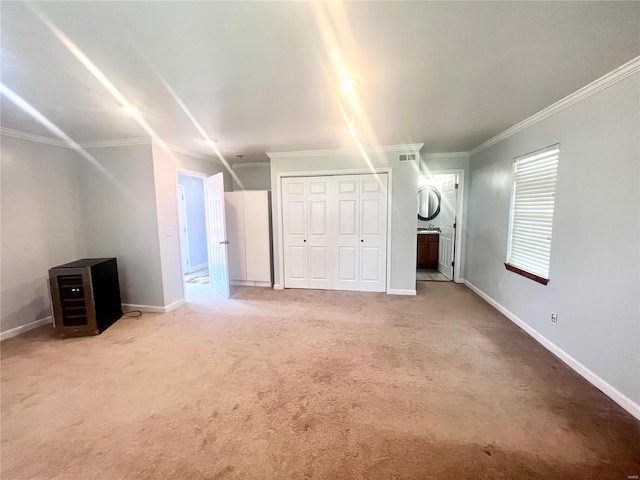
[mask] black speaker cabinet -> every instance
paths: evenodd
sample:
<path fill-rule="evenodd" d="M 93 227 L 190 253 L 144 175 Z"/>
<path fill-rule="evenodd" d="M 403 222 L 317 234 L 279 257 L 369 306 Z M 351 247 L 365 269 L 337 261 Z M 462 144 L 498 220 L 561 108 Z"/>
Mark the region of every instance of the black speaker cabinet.
<path fill-rule="evenodd" d="M 49 270 L 49 276 L 54 315 L 55 331 L 63 337 L 71 337 L 93 335 L 101 333 L 122 317 L 122 310 L 116 258 L 98 258 L 96 259 L 84 259 L 55 267 Z"/>

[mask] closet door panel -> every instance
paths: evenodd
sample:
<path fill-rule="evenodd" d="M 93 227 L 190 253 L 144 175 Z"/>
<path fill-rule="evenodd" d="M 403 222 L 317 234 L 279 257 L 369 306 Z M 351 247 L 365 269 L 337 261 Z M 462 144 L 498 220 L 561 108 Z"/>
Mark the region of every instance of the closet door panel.
<path fill-rule="evenodd" d="M 379 264 L 378 260 L 380 256 L 380 249 L 377 247 L 363 247 L 361 252 L 362 262 L 362 272 L 361 281 L 363 284 L 367 284 L 371 282 L 376 282 L 380 280 Z"/>
<path fill-rule="evenodd" d="M 334 196 L 334 217 L 335 230 L 334 243 L 337 256 L 337 268 L 335 274 L 335 289 L 340 290 L 359 290 L 360 249 L 359 242 L 359 205 L 358 201 L 359 191 L 359 176 L 355 175 L 333 176 Z"/>
<path fill-rule="evenodd" d="M 309 266 L 309 288 L 320 289 L 333 289 L 333 261 L 331 249 L 332 227 L 330 223 L 330 217 L 332 182 L 332 177 L 308 177 L 307 182 L 307 235 Z"/>
<path fill-rule="evenodd" d="M 308 288 L 309 284 L 308 279 L 307 216 L 307 191 L 306 178 L 283 178 L 281 182 L 284 255 L 284 288 Z"/>
<path fill-rule="evenodd" d="M 286 285 L 287 287 L 298 288 L 307 288 L 308 283 L 306 266 L 307 258 L 307 251 L 306 247 L 291 245 L 288 249 L 288 258 L 290 265 L 288 274 L 284 281 L 290 280 Z"/>
<path fill-rule="evenodd" d="M 386 290 L 387 201 L 387 174 L 377 175 L 360 175 L 360 193 L 359 197 L 360 215 L 360 255 L 361 259 L 360 272 L 360 290 L 382 292 Z"/>
<path fill-rule="evenodd" d="M 246 257 L 246 279 L 250 281 L 263 282 L 271 282 L 271 263 L 270 240 L 269 209 L 269 191 L 243 191 L 244 201 L 244 213 L 245 221 L 244 225 L 245 233 Z"/>
<path fill-rule="evenodd" d="M 229 280 L 247 280 L 246 268 L 245 239 L 244 201 L 243 192 L 225 192 L 225 208 L 228 246 Z"/>

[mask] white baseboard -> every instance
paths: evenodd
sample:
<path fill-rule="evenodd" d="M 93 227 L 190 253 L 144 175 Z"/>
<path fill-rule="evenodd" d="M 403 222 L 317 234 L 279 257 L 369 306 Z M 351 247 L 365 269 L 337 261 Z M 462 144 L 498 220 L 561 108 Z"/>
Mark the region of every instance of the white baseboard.
<path fill-rule="evenodd" d="M 123 310 L 127 311 L 134 310 L 138 310 L 145 313 L 166 313 L 173 310 L 177 308 L 185 302 L 184 298 L 165 306 L 137 305 L 139 304 L 122 304 Z"/>
<path fill-rule="evenodd" d="M 204 269 L 208 267 L 208 263 L 206 262 L 204 263 L 190 267 L 188 273 L 193 273 Z"/>
<path fill-rule="evenodd" d="M 415 289 L 414 290 L 406 289 L 388 289 L 386 293 L 388 294 L 395 295 L 414 295 L 414 297 L 417 293 Z"/>
<path fill-rule="evenodd" d="M 507 309 L 474 285 L 465 280 L 465 284 L 475 293 L 501 313 L 517 325 L 561 360 L 597 388 L 637 419 L 640 420 L 640 406 L 631 399 L 604 380 L 555 344 L 549 340 Z"/>
<path fill-rule="evenodd" d="M 282 290 L 285 288 L 282 285 L 278 284 L 274 284 L 273 287 L 276 290 Z"/>
<path fill-rule="evenodd" d="M 180 299 L 180 300 L 174 302 L 164 307 L 164 313 L 170 312 L 170 311 L 174 310 L 186 302 L 185 301 L 184 299 Z"/>
<path fill-rule="evenodd" d="M 272 286 L 271 282 L 266 281 L 250 281 L 234 280 L 230 280 L 230 285 L 239 286 L 251 286 L 266 287 L 270 287 Z"/>
<path fill-rule="evenodd" d="M 53 320 L 54 319 L 50 316 L 22 325 L 0 333 L 0 341 L 10 338 L 14 337 L 20 334 L 47 324 L 52 324 Z"/>
<path fill-rule="evenodd" d="M 165 313 L 164 307 L 160 306 L 141 305 L 137 304 L 122 304 L 123 310 L 127 311 L 134 310 L 138 310 L 145 313 Z"/>

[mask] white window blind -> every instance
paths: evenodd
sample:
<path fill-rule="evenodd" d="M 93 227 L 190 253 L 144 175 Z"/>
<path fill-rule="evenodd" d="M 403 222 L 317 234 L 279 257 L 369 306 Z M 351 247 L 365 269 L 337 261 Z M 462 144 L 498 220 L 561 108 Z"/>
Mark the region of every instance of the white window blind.
<path fill-rule="evenodd" d="M 514 159 L 514 189 L 512 203 L 512 213 L 509 237 L 509 244 L 507 262 L 510 265 L 542 278 L 548 280 L 551 251 L 551 245 L 557 175 L 559 158 L 559 145 L 555 145 Z"/>

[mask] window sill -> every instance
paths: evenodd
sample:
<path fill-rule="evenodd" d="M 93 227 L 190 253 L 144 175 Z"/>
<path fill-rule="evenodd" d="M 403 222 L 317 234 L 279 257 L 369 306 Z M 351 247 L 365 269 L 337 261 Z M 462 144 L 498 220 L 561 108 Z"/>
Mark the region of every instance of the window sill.
<path fill-rule="evenodd" d="M 547 285 L 549 280 L 545 278 L 539 276 L 523 270 L 507 263 L 505 263 L 505 268 L 510 271 L 525 277 L 541 284 Z"/>

